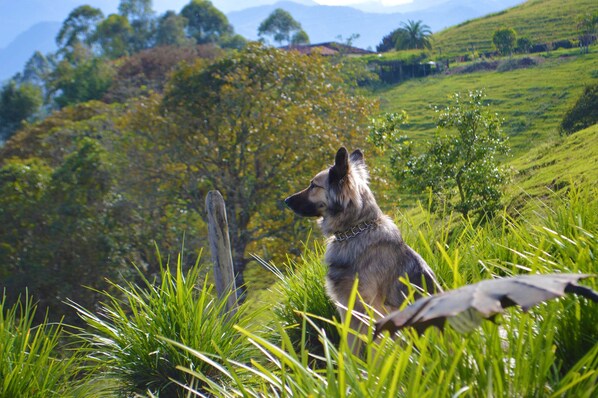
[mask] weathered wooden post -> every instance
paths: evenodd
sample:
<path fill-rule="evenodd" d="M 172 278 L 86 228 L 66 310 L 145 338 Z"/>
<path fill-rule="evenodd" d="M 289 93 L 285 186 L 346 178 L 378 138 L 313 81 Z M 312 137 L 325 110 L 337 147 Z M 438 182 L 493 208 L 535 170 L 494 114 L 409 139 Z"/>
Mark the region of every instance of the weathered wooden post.
<path fill-rule="evenodd" d="M 215 190 L 208 192 L 206 199 L 206 208 L 208 219 L 208 232 L 211 252 L 214 265 L 214 272 L 216 288 L 219 297 L 221 298 L 228 295 L 227 306 L 227 311 L 232 312 L 236 312 L 237 300 L 237 291 L 235 283 L 234 272 L 225 203 L 220 191 Z"/>

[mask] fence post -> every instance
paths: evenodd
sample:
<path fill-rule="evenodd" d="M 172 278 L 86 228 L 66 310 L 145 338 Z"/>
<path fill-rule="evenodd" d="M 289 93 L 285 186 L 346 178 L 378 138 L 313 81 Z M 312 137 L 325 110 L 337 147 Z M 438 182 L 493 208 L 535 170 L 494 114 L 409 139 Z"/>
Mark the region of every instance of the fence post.
<path fill-rule="evenodd" d="M 206 197 L 206 208 L 208 219 L 208 233 L 214 269 L 215 283 L 218 296 L 221 298 L 228 295 L 227 306 L 227 311 L 232 312 L 236 312 L 237 300 L 237 290 L 235 285 L 234 272 L 225 203 L 220 191 L 214 190 L 209 192 Z"/>

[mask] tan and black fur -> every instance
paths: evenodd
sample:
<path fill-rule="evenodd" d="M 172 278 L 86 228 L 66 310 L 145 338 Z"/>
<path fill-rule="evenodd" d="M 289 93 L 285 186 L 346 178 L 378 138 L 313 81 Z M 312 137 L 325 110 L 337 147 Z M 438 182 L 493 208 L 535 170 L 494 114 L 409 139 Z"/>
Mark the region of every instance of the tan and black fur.
<path fill-rule="evenodd" d="M 364 313 L 364 304 L 371 306 L 377 312 L 379 317 L 398 309 L 407 296 L 408 288 L 398 278 L 405 277 L 412 283 L 432 292 L 435 285 L 434 274 L 423 259 L 403 241 L 400 231 L 390 218 L 382 213 L 368 185 L 369 177 L 362 152 L 356 149 L 350 156 L 345 148 L 339 148 L 333 166 L 317 174 L 312 180 L 309 187 L 287 198 L 284 203 L 297 214 L 306 217 L 320 217 L 319 223 L 324 235 L 328 237 L 325 259 L 328 266 L 327 281 L 327 293 L 337 304 L 341 318 L 345 318 L 346 309 L 355 279 L 358 278 L 358 292 L 364 302 L 356 302 L 355 310 Z M 359 331 L 361 323 L 353 316 L 351 323 L 353 329 Z"/>

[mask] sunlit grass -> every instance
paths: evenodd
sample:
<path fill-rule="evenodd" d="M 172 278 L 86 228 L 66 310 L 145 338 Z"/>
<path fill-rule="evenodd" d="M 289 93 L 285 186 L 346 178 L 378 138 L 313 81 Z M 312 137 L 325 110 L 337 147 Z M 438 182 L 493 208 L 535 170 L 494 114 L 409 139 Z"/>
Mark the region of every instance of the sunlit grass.
<path fill-rule="evenodd" d="M 152 394 L 167 397 L 187 396 L 186 390 L 178 385 L 174 380 L 184 383 L 200 390 L 203 384 L 185 376 L 177 367 L 184 366 L 218 381 L 220 375 L 213 367 L 169 343 L 167 338 L 200 350 L 243 362 L 255 357 L 258 352 L 243 336 L 233 330 L 233 326 L 237 325 L 255 331 L 253 320 L 257 317 L 256 310 L 249 313 L 243 305 L 235 312 L 226 312 L 226 299 L 216 298 L 212 285 L 208 284 L 207 277 L 201 278 L 202 268 L 199 261 L 184 273 L 180 255 L 173 267 L 166 264 L 162 265 L 159 279 L 151 282 L 139 272 L 140 284 L 129 282 L 124 285 L 112 283 L 115 293 L 103 292 L 104 300 L 99 309 L 93 311 L 73 304 L 87 325 L 86 330 L 79 335 L 88 348 L 83 349 L 97 364 L 102 372 L 118 383 L 118 389 L 127 396 L 134 394 Z"/>
<path fill-rule="evenodd" d="M 89 381 L 84 369 L 84 355 L 73 346 L 61 347 L 61 341 L 67 339 L 62 324 L 49 324 L 46 320 L 40 324 L 34 324 L 35 307 L 30 296 L 24 297 L 9 308 L 5 295 L 0 303 L 0 397 L 26 397 L 30 398 L 65 397 L 89 397 L 101 395 L 102 388 Z"/>

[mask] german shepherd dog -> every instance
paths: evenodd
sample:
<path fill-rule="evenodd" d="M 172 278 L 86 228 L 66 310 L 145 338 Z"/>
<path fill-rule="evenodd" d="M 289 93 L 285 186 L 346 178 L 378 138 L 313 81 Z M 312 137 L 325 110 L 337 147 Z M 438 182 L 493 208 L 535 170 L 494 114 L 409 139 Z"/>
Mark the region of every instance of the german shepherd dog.
<path fill-rule="evenodd" d="M 346 317 L 347 306 L 356 277 L 358 281 L 357 289 L 361 300 L 356 300 L 354 311 L 364 314 L 366 305 L 372 307 L 378 318 L 398 309 L 408 294 L 408 287 L 398 279 L 403 277 L 424 290 L 433 291 L 436 285 L 434 274 L 422 257 L 405 243 L 398 228 L 389 217 L 382 213 L 368 185 L 369 176 L 362 151 L 356 150 L 349 156 L 347 149 L 342 147 L 337 152 L 333 166 L 317 174 L 311 181 L 309 187 L 285 199 L 286 205 L 297 214 L 304 217 L 320 217 L 319 224 L 324 235 L 328 237 L 325 258 L 328 268 L 326 286 L 328 295 L 335 301 L 342 320 Z M 362 322 L 353 315 L 350 327 L 359 333 Z M 355 343 L 355 338 L 351 333 L 347 343 L 359 353 L 359 343 Z"/>

